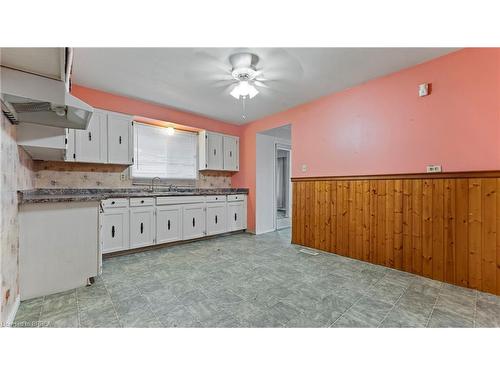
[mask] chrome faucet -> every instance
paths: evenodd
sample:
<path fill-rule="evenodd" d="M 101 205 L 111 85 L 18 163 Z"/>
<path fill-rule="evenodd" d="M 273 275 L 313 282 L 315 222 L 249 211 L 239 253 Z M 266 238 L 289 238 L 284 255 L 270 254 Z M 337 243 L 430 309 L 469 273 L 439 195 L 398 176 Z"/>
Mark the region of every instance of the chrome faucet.
<path fill-rule="evenodd" d="M 151 192 L 154 192 L 154 184 L 157 179 L 159 183 L 161 182 L 161 178 L 159 177 L 154 177 L 151 182 Z"/>

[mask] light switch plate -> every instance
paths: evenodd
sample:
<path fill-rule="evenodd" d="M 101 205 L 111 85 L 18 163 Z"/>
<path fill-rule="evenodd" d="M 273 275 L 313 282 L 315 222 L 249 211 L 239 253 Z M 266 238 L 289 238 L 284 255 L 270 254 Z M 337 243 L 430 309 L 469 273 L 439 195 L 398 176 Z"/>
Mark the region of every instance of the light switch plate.
<path fill-rule="evenodd" d="M 427 168 L 427 172 L 430 173 L 437 173 L 442 172 L 442 168 L 441 165 L 428 165 Z"/>
<path fill-rule="evenodd" d="M 427 96 L 429 92 L 429 85 L 426 83 L 419 85 L 419 95 L 420 97 Z"/>
<path fill-rule="evenodd" d="M 307 165 L 306 164 L 302 164 L 302 169 L 301 167 L 302 172 L 306 172 L 307 170 Z"/>

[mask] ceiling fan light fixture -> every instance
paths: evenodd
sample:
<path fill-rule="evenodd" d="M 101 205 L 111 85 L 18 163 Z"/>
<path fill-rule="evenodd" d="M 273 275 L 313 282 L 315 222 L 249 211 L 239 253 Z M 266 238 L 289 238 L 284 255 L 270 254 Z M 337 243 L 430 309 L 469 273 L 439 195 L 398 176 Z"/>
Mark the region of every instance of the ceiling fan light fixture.
<path fill-rule="evenodd" d="M 247 96 L 251 99 L 256 96 L 259 92 L 256 88 L 247 81 L 241 81 L 231 90 L 230 95 L 232 96 L 236 99 L 240 99 L 242 97 L 247 97 Z"/>

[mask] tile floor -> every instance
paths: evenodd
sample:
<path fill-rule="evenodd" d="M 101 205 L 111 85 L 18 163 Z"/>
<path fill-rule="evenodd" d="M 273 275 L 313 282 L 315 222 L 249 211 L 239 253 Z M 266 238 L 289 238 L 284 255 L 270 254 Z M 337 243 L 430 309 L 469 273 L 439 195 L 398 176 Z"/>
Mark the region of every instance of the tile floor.
<path fill-rule="evenodd" d="M 15 326 L 68 327 L 500 327 L 500 297 L 446 284 L 398 271 L 322 252 L 315 256 L 299 253 L 300 246 L 290 245 L 290 230 L 285 230 L 262 235 L 238 234 L 109 259 L 103 262 L 103 274 L 92 286 L 22 302 L 15 322 Z"/>

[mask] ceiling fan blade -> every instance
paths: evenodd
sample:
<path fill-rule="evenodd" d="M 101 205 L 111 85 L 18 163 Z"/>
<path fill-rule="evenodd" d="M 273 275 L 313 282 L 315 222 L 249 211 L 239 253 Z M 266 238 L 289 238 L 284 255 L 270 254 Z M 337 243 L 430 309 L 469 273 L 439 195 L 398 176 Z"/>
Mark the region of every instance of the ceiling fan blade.
<path fill-rule="evenodd" d="M 270 48 L 272 49 L 262 51 L 261 56 L 262 65 L 261 68 L 262 71 L 261 80 L 280 80 L 295 81 L 302 78 L 304 71 L 302 66 L 298 59 L 282 48 Z"/>
<path fill-rule="evenodd" d="M 231 85 L 236 83 L 236 81 L 232 77 L 228 79 L 224 79 L 213 81 L 211 84 L 211 86 L 216 87 L 224 87 L 228 85 Z"/>
<path fill-rule="evenodd" d="M 254 86 L 261 87 L 266 87 L 264 88 L 270 87 L 265 83 L 264 83 L 265 81 L 258 80 L 254 80 L 253 83 L 256 85 Z"/>
<path fill-rule="evenodd" d="M 195 52 L 191 63 L 185 68 L 185 78 L 203 81 L 223 80 L 226 79 L 232 79 L 231 72 L 232 68 L 228 63 L 226 58 L 214 56 L 204 51 Z"/>

